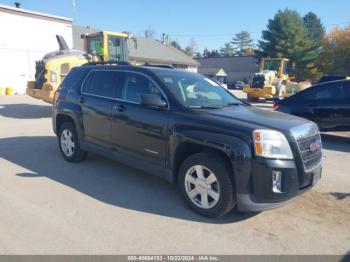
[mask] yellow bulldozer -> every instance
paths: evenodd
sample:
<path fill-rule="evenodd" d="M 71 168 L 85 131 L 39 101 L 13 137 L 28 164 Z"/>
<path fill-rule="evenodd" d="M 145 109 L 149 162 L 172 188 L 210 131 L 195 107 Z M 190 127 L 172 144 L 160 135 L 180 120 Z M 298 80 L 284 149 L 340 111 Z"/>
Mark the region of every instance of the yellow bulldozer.
<path fill-rule="evenodd" d="M 255 73 L 250 83 L 243 88 L 243 92 L 247 93 L 247 97 L 248 101 L 252 102 L 256 102 L 259 98 L 272 99 L 276 96 L 278 96 L 281 94 L 278 93 L 281 86 L 284 85 L 285 89 L 283 90 L 281 96 L 285 97 L 289 96 L 311 86 L 311 82 L 301 82 L 299 83 L 291 81 L 293 78 L 289 76 L 287 72 L 288 64 L 289 60 L 285 58 L 262 58 L 260 62 L 260 68 L 259 73 Z"/>
<path fill-rule="evenodd" d="M 136 40 L 126 33 L 119 33 L 104 31 L 87 34 L 81 36 L 84 40 L 84 51 L 74 50 L 69 48 L 62 36 L 56 36 L 59 46 L 59 50 L 46 54 L 41 61 L 36 61 L 36 66 L 35 81 L 28 81 L 27 86 L 26 93 L 34 98 L 41 99 L 49 103 L 53 103 L 54 95 L 55 92 L 65 77 L 73 67 L 80 66 L 88 62 L 95 61 L 128 61 L 128 41 L 134 41 L 136 47 Z"/>

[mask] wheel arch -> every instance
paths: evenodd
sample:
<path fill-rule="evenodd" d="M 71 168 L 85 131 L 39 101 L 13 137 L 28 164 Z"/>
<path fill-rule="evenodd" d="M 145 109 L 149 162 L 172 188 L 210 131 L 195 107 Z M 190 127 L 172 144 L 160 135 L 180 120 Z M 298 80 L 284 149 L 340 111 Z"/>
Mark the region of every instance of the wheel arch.
<path fill-rule="evenodd" d="M 76 126 L 74 119 L 70 116 L 65 114 L 58 114 L 56 117 L 56 124 L 55 122 L 57 133 L 58 133 L 62 125 L 63 124 L 67 122 L 69 122 L 75 125 Z"/>
<path fill-rule="evenodd" d="M 80 141 L 83 134 L 83 132 L 82 109 L 80 105 L 65 101 L 61 101 L 59 100 L 53 110 L 53 128 L 55 133 L 58 134 L 60 126 L 66 121 L 73 123 L 76 129 L 77 134 Z"/>
<path fill-rule="evenodd" d="M 224 152 L 216 148 L 210 147 L 210 146 L 192 142 L 190 141 L 186 141 L 181 143 L 177 146 L 177 147 L 176 151 L 174 153 L 172 166 L 173 178 L 174 182 L 176 183 L 178 175 L 178 173 L 182 163 L 190 156 L 197 153 L 204 152 L 209 152 L 217 155 L 224 159 L 227 164 L 228 164 L 231 169 L 232 165 L 230 160 L 227 154 Z"/>
<path fill-rule="evenodd" d="M 231 137 L 230 144 L 226 142 L 216 143 L 210 143 L 204 140 L 197 140 L 190 138 L 182 136 L 177 135 L 171 139 L 170 148 L 170 167 L 172 171 L 173 182 L 176 183 L 180 167 L 183 162 L 191 155 L 202 152 L 209 152 L 217 155 L 222 158 L 231 170 L 235 181 L 237 180 L 236 175 L 236 169 L 241 167 L 243 162 L 247 165 L 250 160 L 251 154 L 249 145 L 242 140 L 237 138 Z"/>

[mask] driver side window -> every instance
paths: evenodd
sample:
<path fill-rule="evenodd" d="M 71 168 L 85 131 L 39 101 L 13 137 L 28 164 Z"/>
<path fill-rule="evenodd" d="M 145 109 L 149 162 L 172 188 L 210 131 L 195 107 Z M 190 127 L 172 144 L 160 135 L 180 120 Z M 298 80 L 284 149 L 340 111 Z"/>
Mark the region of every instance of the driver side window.
<path fill-rule="evenodd" d="M 144 94 L 157 94 L 159 95 L 163 98 L 162 94 L 158 88 L 151 80 L 144 76 L 140 74 L 134 73 L 126 73 L 125 75 L 122 94 L 122 99 L 128 101 L 136 103 L 140 103 L 141 101 L 141 95 Z"/>

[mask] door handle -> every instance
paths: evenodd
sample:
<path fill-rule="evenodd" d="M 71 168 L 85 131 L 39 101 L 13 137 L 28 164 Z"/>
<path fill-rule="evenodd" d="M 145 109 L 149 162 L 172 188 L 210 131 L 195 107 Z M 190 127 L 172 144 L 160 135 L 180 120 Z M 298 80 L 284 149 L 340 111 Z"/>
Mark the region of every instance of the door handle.
<path fill-rule="evenodd" d="M 80 103 L 84 103 L 85 102 L 85 98 L 84 97 L 80 97 L 79 100 Z"/>
<path fill-rule="evenodd" d="M 115 110 L 121 112 L 125 111 L 125 109 L 126 109 L 124 105 L 115 105 L 114 108 Z"/>

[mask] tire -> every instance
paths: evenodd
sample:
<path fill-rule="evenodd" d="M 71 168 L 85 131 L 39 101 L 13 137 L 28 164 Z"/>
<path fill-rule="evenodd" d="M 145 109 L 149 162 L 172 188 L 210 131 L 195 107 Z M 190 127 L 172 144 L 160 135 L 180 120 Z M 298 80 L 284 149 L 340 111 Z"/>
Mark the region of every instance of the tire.
<path fill-rule="evenodd" d="M 202 152 L 190 156 L 183 162 L 179 170 L 178 181 L 179 188 L 185 200 L 191 209 L 200 214 L 207 217 L 216 218 L 223 216 L 232 210 L 235 205 L 235 195 L 233 174 L 226 162 L 221 157 L 214 153 L 208 152 Z"/>
<path fill-rule="evenodd" d="M 247 95 L 247 100 L 250 102 L 258 102 L 259 98 L 258 97 L 254 97 L 248 94 Z"/>
<path fill-rule="evenodd" d="M 85 159 L 87 155 L 86 151 L 80 149 L 80 145 L 77 136 L 75 126 L 72 122 L 66 122 L 61 125 L 61 126 L 59 130 L 58 137 L 58 142 L 60 151 L 64 159 L 68 161 L 69 162 L 79 162 Z"/>

